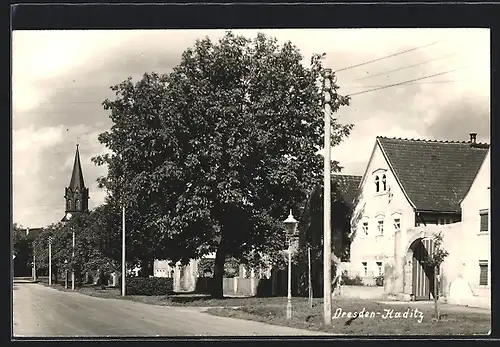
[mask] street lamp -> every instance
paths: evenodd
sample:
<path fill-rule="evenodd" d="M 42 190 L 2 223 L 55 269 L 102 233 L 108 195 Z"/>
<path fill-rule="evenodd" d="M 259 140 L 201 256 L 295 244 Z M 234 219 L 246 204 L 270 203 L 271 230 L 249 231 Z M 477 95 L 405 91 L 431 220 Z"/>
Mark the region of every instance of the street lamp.
<path fill-rule="evenodd" d="M 51 253 L 52 253 L 51 249 L 52 243 L 52 237 L 49 236 L 48 241 L 48 245 L 49 253 L 48 257 L 49 267 L 48 272 L 49 270 L 49 286 L 53 285 L 52 284 L 52 257 Z"/>
<path fill-rule="evenodd" d="M 35 243 L 34 240 L 32 244 L 33 254 L 33 259 L 32 263 L 33 269 L 33 280 L 35 283 L 37 279 L 36 266 L 36 262 L 35 247 Z"/>
<path fill-rule="evenodd" d="M 292 315 L 292 305 L 291 300 L 292 296 L 292 292 L 291 288 L 292 284 L 291 274 L 292 260 L 291 256 L 292 250 L 292 239 L 296 234 L 296 229 L 297 221 L 292 214 L 292 210 L 290 210 L 290 214 L 284 222 L 288 240 L 288 285 L 287 306 L 286 315 L 287 319 L 291 319 Z"/>
<path fill-rule="evenodd" d="M 72 231 L 72 275 L 71 273 L 72 279 L 72 290 L 76 289 L 75 288 L 75 278 L 74 267 L 75 249 L 75 232 L 73 227 L 71 227 Z M 72 214 L 71 213 L 67 213 L 66 218 L 68 221 L 72 218 Z"/>
<path fill-rule="evenodd" d="M 68 273 L 67 266 L 68 261 L 66 260 L 64 261 L 65 267 L 65 289 L 68 289 L 68 282 L 67 277 Z"/>

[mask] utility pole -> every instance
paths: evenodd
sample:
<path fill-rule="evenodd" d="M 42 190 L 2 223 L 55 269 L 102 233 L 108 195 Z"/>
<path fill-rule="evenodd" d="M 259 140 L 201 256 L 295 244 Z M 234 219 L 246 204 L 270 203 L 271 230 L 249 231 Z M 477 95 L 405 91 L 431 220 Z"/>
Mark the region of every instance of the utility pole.
<path fill-rule="evenodd" d="M 74 270 L 75 258 L 75 232 L 73 228 L 72 239 L 72 272 L 71 276 L 72 284 L 72 290 L 75 290 L 75 274 Z"/>
<path fill-rule="evenodd" d="M 309 245 L 307 250 L 308 252 L 308 276 L 309 300 L 310 306 L 312 309 L 313 305 L 313 297 L 312 286 L 311 267 L 311 249 Z"/>
<path fill-rule="evenodd" d="M 324 215 L 324 235 L 323 239 L 324 253 L 324 278 L 323 282 L 324 288 L 323 292 L 324 296 L 324 323 L 330 326 L 332 317 L 331 298 L 331 158 L 331 145 L 330 141 L 331 133 L 331 93 L 330 95 L 331 87 L 332 69 L 324 69 L 324 121 L 325 125 L 324 132 Z"/>
<path fill-rule="evenodd" d="M 48 245 L 49 253 L 48 257 L 49 267 L 48 272 L 49 270 L 49 277 L 48 282 L 49 280 L 49 286 L 53 285 L 52 284 L 52 268 L 51 264 L 52 260 L 51 253 L 51 245 L 52 239 L 49 235 Z"/>
<path fill-rule="evenodd" d="M 36 281 L 37 277 L 36 270 L 36 263 L 35 248 L 35 244 L 33 241 L 33 247 L 32 245 L 33 251 L 33 281 Z"/>
<path fill-rule="evenodd" d="M 126 230 L 125 223 L 125 206 L 123 206 L 122 209 L 122 282 L 122 296 L 125 296 L 125 289 L 126 269 L 126 255 L 125 244 L 126 246 L 125 239 L 125 234 Z"/>

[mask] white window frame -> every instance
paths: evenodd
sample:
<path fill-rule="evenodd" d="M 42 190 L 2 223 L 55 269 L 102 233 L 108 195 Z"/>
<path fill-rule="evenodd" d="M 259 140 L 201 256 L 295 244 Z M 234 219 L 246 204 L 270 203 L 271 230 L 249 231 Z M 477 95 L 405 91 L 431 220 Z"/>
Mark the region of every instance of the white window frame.
<path fill-rule="evenodd" d="M 382 261 L 378 261 L 376 262 L 377 268 L 377 272 L 378 276 L 384 275 L 383 274 L 383 263 Z"/>
<path fill-rule="evenodd" d="M 363 274 L 363 276 L 367 276 L 368 274 L 368 263 L 366 262 L 362 262 Z"/>
<path fill-rule="evenodd" d="M 388 187 L 387 174 L 387 170 L 382 168 L 381 168 L 374 170 L 372 173 L 373 177 L 373 181 L 375 184 L 375 195 L 381 195 L 388 191 Z M 384 187 L 384 176 L 385 178 L 385 190 Z"/>
<path fill-rule="evenodd" d="M 380 183 L 381 181 L 382 186 L 381 187 L 381 192 L 386 192 L 387 190 L 387 176 L 384 172 L 381 177 L 382 177 Z"/>
<path fill-rule="evenodd" d="M 485 210 L 480 210 L 479 213 L 480 218 L 479 221 L 479 233 L 481 234 L 485 234 L 489 233 L 489 227 L 490 229 L 489 222 L 489 209 L 483 209 Z M 486 215 L 487 221 L 487 230 L 481 230 L 481 219 L 483 215 Z"/>
<path fill-rule="evenodd" d="M 394 231 L 397 232 L 401 230 L 401 216 L 399 215 L 395 216 L 393 216 L 393 223 Z M 399 225 L 399 226 L 397 225 L 398 223 Z M 399 222 L 396 222 L 397 221 Z"/>
<path fill-rule="evenodd" d="M 369 234 L 369 221 L 367 220 L 362 220 L 361 227 L 364 238 L 365 236 L 366 238 Z M 366 224 L 366 228 L 365 230 L 365 226 Z"/>
<path fill-rule="evenodd" d="M 384 235 L 384 231 L 385 217 L 383 214 L 380 214 L 376 216 L 377 224 L 377 236 L 382 236 Z"/>
<path fill-rule="evenodd" d="M 487 260 L 479 260 L 479 275 L 478 282 L 479 286 L 484 287 L 488 286 L 489 284 L 490 279 L 489 278 L 489 261 Z M 484 266 L 486 266 L 486 284 L 481 284 L 481 268 Z"/>

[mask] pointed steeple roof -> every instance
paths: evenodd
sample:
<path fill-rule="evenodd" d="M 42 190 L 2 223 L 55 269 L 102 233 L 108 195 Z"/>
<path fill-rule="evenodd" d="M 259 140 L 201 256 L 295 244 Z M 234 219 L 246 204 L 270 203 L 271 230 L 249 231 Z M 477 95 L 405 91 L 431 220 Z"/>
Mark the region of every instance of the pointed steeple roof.
<path fill-rule="evenodd" d="M 79 145 L 77 144 L 72 174 L 69 186 L 73 191 L 77 188 L 81 189 L 85 187 L 85 185 L 81 165 L 79 151 Z"/>

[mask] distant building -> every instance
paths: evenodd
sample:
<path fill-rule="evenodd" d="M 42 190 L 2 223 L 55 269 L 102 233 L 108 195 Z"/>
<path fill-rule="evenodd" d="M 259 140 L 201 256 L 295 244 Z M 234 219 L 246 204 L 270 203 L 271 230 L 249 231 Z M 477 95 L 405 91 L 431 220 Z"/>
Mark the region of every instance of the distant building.
<path fill-rule="evenodd" d="M 354 210 L 359 185 L 362 178 L 361 176 L 337 174 L 332 174 L 331 183 L 331 237 L 333 248 L 332 256 L 336 259 L 335 263 L 346 262 L 349 260 L 351 229 L 350 221 Z M 298 227 L 299 233 L 299 242 L 302 248 L 309 244 L 314 248 L 322 250 L 322 241 L 324 233 L 324 229 L 323 220 L 324 216 L 323 207 L 323 186 L 318 186 L 313 189 L 310 195 L 300 218 Z M 322 257 L 312 254 L 313 261 L 311 266 L 313 291 L 314 295 L 319 297 L 323 295 L 323 266 Z"/>

